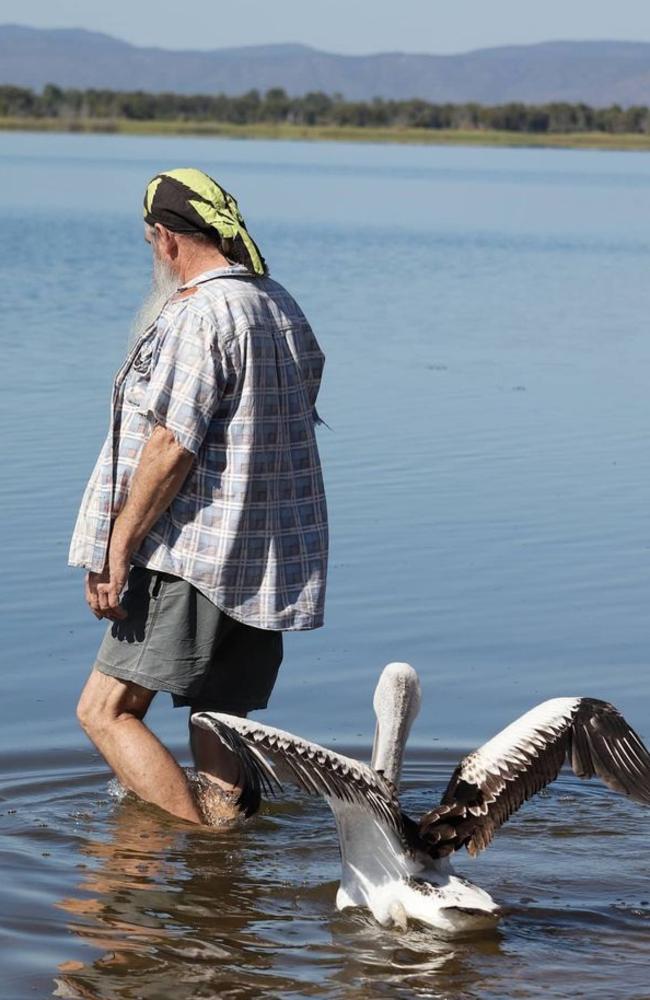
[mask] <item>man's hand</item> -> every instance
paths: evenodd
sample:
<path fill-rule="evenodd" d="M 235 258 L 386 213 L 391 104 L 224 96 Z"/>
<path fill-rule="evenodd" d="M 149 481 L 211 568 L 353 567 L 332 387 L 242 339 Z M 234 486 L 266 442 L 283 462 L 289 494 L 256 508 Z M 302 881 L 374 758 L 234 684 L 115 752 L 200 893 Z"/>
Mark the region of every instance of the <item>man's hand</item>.
<path fill-rule="evenodd" d="M 114 621 L 122 620 L 127 617 L 127 613 L 120 605 L 120 597 L 126 585 L 129 569 L 129 560 L 125 557 L 118 557 L 110 553 L 107 567 L 100 573 L 91 572 L 87 574 L 85 591 L 87 603 L 97 619 L 107 618 Z"/>
<path fill-rule="evenodd" d="M 164 427 L 157 425 L 144 447 L 130 486 L 129 495 L 124 507 L 113 523 L 107 565 L 102 573 L 89 573 L 86 580 L 86 599 L 95 617 L 122 620 L 128 616 L 118 601 L 127 581 L 131 554 L 136 551 L 151 528 L 175 497 L 191 469 L 195 456 L 177 443 L 173 434 Z"/>

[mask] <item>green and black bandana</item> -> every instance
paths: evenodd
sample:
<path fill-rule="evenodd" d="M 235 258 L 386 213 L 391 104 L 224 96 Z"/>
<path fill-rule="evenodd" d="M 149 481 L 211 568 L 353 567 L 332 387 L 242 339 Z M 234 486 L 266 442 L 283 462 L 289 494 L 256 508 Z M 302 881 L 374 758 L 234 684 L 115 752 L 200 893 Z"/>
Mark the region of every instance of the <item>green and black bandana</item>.
<path fill-rule="evenodd" d="M 236 199 L 204 172 L 193 168 L 179 168 L 156 175 L 147 186 L 144 201 L 144 220 L 152 226 L 158 223 L 173 232 L 185 234 L 199 233 L 206 234 L 218 234 L 227 256 L 229 246 L 241 244 L 250 262 L 250 270 L 260 275 L 267 274 L 266 264 L 257 246 L 248 232 L 238 207 Z"/>

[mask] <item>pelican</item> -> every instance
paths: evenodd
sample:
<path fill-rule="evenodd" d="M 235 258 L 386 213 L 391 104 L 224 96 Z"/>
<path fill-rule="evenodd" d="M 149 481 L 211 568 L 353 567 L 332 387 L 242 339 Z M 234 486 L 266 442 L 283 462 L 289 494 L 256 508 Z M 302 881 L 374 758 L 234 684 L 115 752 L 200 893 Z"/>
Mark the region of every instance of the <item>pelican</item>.
<path fill-rule="evenodd" d="M 400 809 L 398 789 L 407 738 L 422 701 L 417 672 L 406 663 L 391 663 L 382 672 L 372 701 L 377 720 L 370 766 L 283 731 L 250 720 L 213 712 L 199 712 L 192 715 L 193 724 L 212 731 L 225 747 L 239 758 L 244 787 L 238 802 L 245 815 L 252 815 L 259 805 L 261 794 L 277 794 L 287 780 L 309 794 L 324 796 L 334 815 L 339 838 L 342 872 L 335 903 L 340 910 L 356 907 L 368 908 L 380 925 L 404 927 L 414 919 L 447 936 L 494 927 L 501 914 L 498 906 L 488 893 L 454 873 L 449 856 L 464 847 L 473 857 L 489 845 L 496 831 L 525 801 L 556 779 L 566 758 L 579 778 L 599 777 L 607 786 L 641 803 L 650 805 L 650 754 L 635 732 L 612 705 L 592 698 L 566 697 L 545 701 L 516 720 L 487 743 L 463 758 L 455 769 L 440 802 L 416 821 Z"/>

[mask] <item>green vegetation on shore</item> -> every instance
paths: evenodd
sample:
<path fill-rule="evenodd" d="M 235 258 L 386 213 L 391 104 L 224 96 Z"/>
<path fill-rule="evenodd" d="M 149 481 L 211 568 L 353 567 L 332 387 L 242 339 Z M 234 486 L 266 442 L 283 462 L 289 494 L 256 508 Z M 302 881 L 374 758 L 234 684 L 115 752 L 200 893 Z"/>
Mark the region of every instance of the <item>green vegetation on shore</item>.
<path fill-rule="evenodd" d="M 594 109 L 582 104 L 557 103 L 538 106 L 513 104 L 491 107 L 478 104 L 435 104 L 421 100 L 353 102 L 319 93 L 293 98 L 277 87 L 262 95 L 255 90 L 241 96 L 161 94 L 99 90 L 62 89 L 48 84 L 40 94 L 28 89 L 0 85 L 0 129 L 106 133 L 220 136 L 224 137 L 436 144 L 460 144 L 650 150 L 650 107 Z"/>
<path fill-rule="evenodd" d="M 518 133 L 490 130 L 445 129 L 425 131 L 421 129 L 391 128 L 326 127 L 285 125 L 276 126 L 259 124 L 237 125 L 216 122 L 210 123 L 183 120 L 161 121 L 144 121 L 81 119 L 68 122 L 58 118 L 14 118 L 0 117 L 0 130 L 64 132 L 145 135 L 182 135 L 248 139 L 334 141 L 411 144 L 472 145 L 512 147 L 538 147 L 616 150 L 650 150 L 650 135 L 591 133 L 539 134 Z"/>

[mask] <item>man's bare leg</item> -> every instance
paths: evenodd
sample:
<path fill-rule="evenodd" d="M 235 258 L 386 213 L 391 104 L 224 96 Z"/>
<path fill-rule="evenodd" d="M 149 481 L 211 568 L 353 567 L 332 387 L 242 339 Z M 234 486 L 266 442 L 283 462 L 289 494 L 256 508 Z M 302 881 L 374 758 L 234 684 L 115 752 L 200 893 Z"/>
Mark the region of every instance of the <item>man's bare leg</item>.
<path fill-rule="evenodd" d="M 216 825 L 222 825 L 241 818 L 242 812 L 235 804 L 242 789 L 240 778 L 240 768 L 236 756 L 223 746 L 215 734 L 196 726 L 189 722 L 190 745 L 195 766 L 203 781 L 200 787 L 199 794 L 201 805 L 208 821 Z"/>
<path fill-rule="evenodd" d="M 77 715 L 82 727 L 123 785 L 145 800 L 184 820 L 199 824 L 204 821 L 183 771 L 170 753 L 142 721 L 156 693 L 133 683 L 122 681 L 104 674 L 95 669 L 91 674 L 82 693 L 77 710 Z"/>
<path fill-rule="evenodd" d="M 189 727 L 191 751 L 197 771 L 218 785 L 225 793 L 241 792 L 240 777 L 240 768 L 236 756 L 223 745 L 215 734 L 190 723 Z"/>

